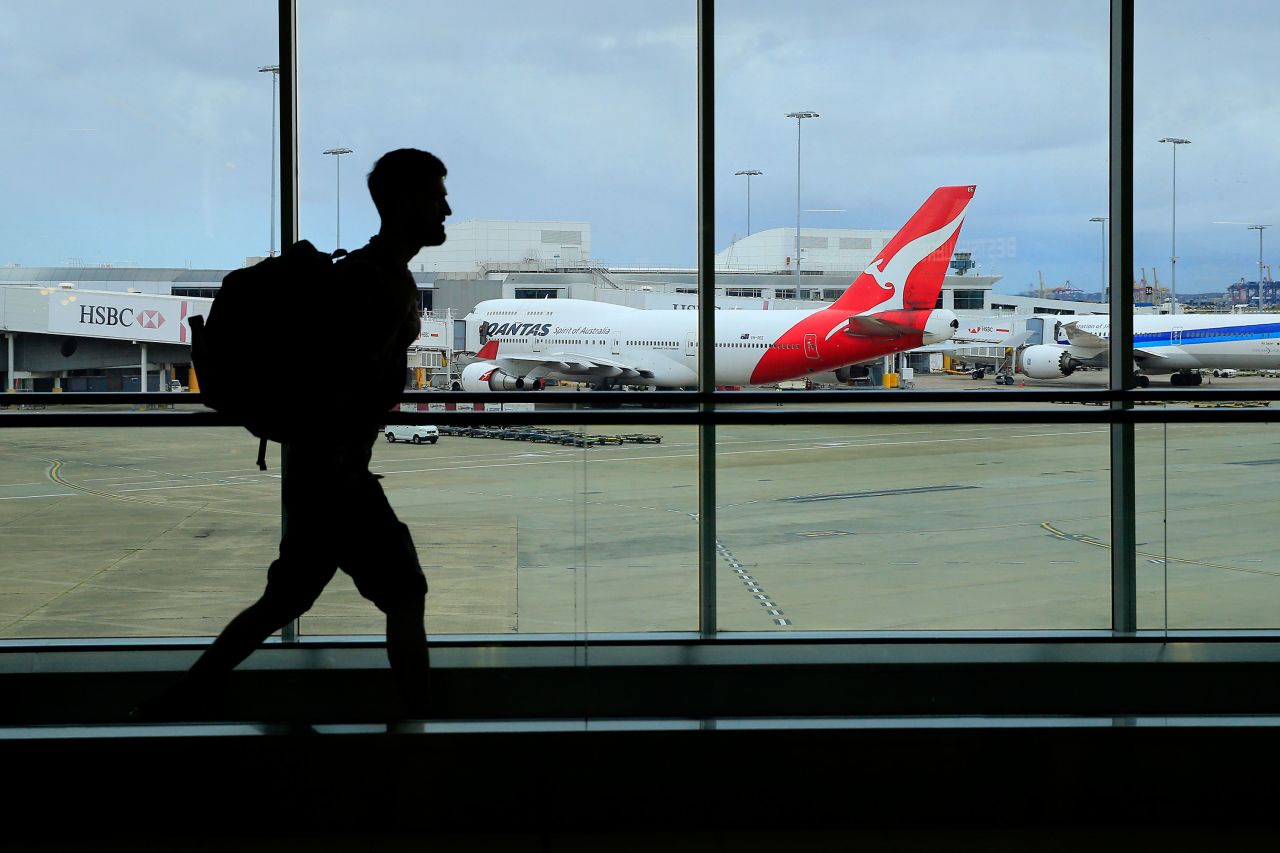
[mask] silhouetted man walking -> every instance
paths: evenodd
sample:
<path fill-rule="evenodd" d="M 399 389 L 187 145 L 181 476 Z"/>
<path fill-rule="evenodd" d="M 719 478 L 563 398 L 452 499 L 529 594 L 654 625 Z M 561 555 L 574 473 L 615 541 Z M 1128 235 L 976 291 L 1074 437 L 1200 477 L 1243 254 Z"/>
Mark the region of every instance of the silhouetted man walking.
<path fill-rule="evenodd" d="M 399 149 L 381 156 L 368 176 L 368 188 L 381 218 L 381 229 L 366 245 L 335 264 L 336 294 L 328 294 L 320 315 L 330 312 L 343 333 L 333 335 L 329 357 L 338 368 L 344 394 L 337 413 L 327 413 L 317 434 L 285 443 L 283 486 L 284 528 L 278 557 L 270 566 L 266 588 L 259 600 L 233 619 L 175 688 L 138 708 L 139 718 L 198 717 L 222 687 L 227 675 L 269 636 L 308 611 L 339 567 L 351 577 L 361 594 L 385 613 L 388 658 L 407 716 L 425 716 L 430 664 L 424 626 L 426 584 L 408 528 L 395 517 L 378 480 L 368 468 L 377 429 L 404 389 L 408 349 L 420 331 L 417 288 L 406 264 L 421 248 L 445 243 L 444 219 L 452 213 L 446 199 L 444 163 L 433 155 L 416 149 Z"/>

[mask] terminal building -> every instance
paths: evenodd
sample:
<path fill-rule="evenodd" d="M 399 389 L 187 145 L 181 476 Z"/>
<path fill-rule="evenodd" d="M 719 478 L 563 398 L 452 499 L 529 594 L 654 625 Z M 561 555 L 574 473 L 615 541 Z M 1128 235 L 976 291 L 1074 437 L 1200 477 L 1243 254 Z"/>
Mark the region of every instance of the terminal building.
<path fill-rule="evenodd" d="M 1 353 L 6 388 L 46 391 L 162 390 L 189 386 L 189 352 L 180 318 L 205 311 L 229 270 L 100 266 L 13 267 L 0 268 L 0 327 L 8 341 Z M 450 225 L 447 244 L 422 250 L 410 263 L 429 331 L 414 365 L 421 387 L 441 384 L 456 356 L 478 348 L 459 321 L 486 299 L 581 299 L 644 309 L 693 309 L 699 300 L 695 268 L 611 267 L 593 257 L 591 223 L 572 221 L 519 221 L 473 220 Z M 716 305 L 727 310 L 812 310 L 835 300 L 891 239 L 894 231 L 810 228 L 801 230 L 801 268 L 797 276 L 791 252 L 795 244 L 795 231 L 773 228 L 736 241 L 716 256 Z M 995 293 L 1000 276 L 975 273 L 971 255 L 957 252 L 937 305 L 965 318 L 1106 313 L 1106 305 Z M 158 327 L 146 330 L 120 322 L 133 311 L 153 311 L 163 319 Z M 908 360 L 917 371 L 941 366 L 941 358 L 915 353 Z M 997 348 L 975 351 L 974 358 L 992 360 L 1002 355 Z M 75 322 L 93 305 L 89 318 L 103 322 Z M 262 260 L 249 256 L 244 265 Z"/>

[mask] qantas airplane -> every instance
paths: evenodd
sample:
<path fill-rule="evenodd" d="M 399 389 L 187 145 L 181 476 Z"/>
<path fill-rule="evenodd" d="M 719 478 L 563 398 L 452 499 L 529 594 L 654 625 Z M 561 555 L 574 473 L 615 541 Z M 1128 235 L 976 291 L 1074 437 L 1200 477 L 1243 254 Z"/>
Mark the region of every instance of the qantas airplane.
<path fill-rule="evenodd" d="M 1148 387 L 1150 380 L 1146 374 L 1170 374 L 1170 384 L 1179 386 L 1201 385 L 1201 370 L 1240 369 L 1280 369 L 1280 314 L 1223 315 L 1219 314 L 1175 315 L 1138 315 L 1134 317 L 1134 357 L 1139 387 Z M 1023 371 L 1027 376 L 1038 379 L 1053 379 L 1068 376 L 1079 367 L 1106 367 L 1108 359 L 1109 318 L 1087 317 L 1055 325 L 1054 343 L 1027 347 L 1022 353 Z"/>
<path fill-rule="evenodd" d="M 833 370 L 846 379 L 851 367 L 886 355 L 949 339 L 959 325 L 952 311 L 934 308 L 975 186 L 939 187 L 837 301 L 814 311 L 720 311 L 716 316 L 715 385 L 761 385 Z M 588 382 L 598 389 L 627 384 L 679 389 L 696 386 L 699 345 L 696 312 L 684 310 L 647 310 L 573 299 L 515 300 L 502 299 L 480 302 L 466 319 L 479 322 L 481 349 L 461 374 L 460 389 L 472 392 L 540 389 L 549 378 Z"/>

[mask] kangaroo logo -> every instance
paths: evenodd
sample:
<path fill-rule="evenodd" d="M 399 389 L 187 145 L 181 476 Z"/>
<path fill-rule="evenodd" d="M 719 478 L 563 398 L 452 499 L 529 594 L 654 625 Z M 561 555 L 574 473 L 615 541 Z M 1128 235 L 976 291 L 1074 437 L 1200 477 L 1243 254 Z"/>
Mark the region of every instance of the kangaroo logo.
<path fill-rule="evenodd" d="M 891 293 L 895 290 L 895 285 L 890 281 L 880 281 L 880 275 L 885 275 L 890 259 L 881 255 L 864 271 L 872 276 L 873 280 L 878 287 Z"/>

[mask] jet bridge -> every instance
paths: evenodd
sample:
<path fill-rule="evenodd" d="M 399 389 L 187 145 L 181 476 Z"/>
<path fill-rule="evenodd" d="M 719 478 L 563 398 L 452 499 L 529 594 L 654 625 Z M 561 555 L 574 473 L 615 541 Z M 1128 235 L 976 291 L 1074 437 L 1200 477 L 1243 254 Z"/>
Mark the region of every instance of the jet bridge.
<path fill-rule="evenodd" d="M 63 391 L 65 379 L 70 371 L 139 368 L 142 377 L 159 370 L 168 375 L 173 367 L 190 364 L 190 333 L 187 317 L 207 312 L 212 299 L 86 290 L 65 283 L 54 286 L 0 286 L 0 331 L 6 336 L 3 365 L 5 391 L 28 390 L 37 379 L 52 379 L 52 388 Z"/>

